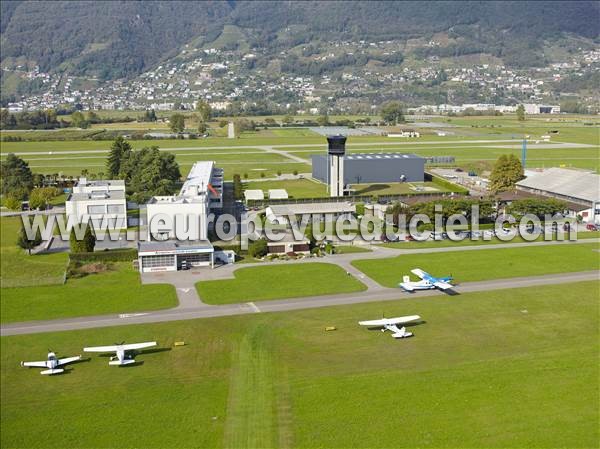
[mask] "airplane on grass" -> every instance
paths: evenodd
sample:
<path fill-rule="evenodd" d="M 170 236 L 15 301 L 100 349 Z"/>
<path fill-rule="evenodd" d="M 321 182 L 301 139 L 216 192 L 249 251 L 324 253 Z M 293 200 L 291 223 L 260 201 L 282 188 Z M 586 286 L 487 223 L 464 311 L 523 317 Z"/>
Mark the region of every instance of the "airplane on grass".
<path fill-rule="evenodd" d="M 374 327 L 381 327 L 381 331 L 384 332 L 388 330 L 392 332 L 392 337 L 396 339 L 412 337 L 414 333 L 407 332 L 405 327 L 398 328 L 397 325 L 412 322 L 420 319 L 420 315 L 413 315 L 411 316 L 407 316 L 392 318 L 384 318 L 377 320 L 359 321 L 359 325 L 363 326 Z"/>
<path fill-rule="evenodd" d="M 156 346 L 157 342 L 150 342 L 127 344 L 122 343 L 109 346 L 88 347 L 83 349 L 86 352 L 99 352 L 97 353 L 115 352 L 116 355 L 110 357 L 109 365 L 116 365 L 121 366 L 136 363 L 132 354 L 126 354 L 126 352 Z"/>
<path fill-rule="evenodd" d="M 69 364 L 73 362 L 81 360 L 81 355 L 67 358 L 58 359 L 55 352 L 49 351 L 47 355 L 47 360 L 45 361 L 21 362 L 21 366 L 26 367 L 31 367 L 48 368 L 40 372 L 40 374 L 45 375 L 51 375 L 58 374 L 64 372 L 64 369 L 59 367 Z"/>
<path fill-rule="evenodd" d="M 399 286 L 406 291 L 411 292 L 417 290 L 431 289 L 438 288 L 441 290 L 446 290 L 451 289 L 454 287 L 450 282 L 453 278 L 450 276 L 437 278 L 418 268 L 414 269 L 410 271 L 422 280 L 416 282 L 410 281 L 410 276 L 403 276 L 403 282 L 399 283 Z"/>

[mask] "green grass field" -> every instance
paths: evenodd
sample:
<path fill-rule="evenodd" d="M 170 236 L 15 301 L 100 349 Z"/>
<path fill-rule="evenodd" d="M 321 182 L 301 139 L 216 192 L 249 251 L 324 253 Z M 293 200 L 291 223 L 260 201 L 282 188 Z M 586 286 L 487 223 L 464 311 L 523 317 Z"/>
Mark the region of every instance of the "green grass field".
<path fill-rule="evenodd" d="M 527 164 L 529 168 L 560 166 L 599 170 L 600 133 L 597 125 L 586 127 L 585 122 L 594 122 L 595 118 L 571 116 L 529 118 L 524 122 L 517 122 L 513 116 L 498 117 L 458 117 L 433 119 L 444 125 L 453 125 L 448 131 L 454 133 L 443 137 L 427 134 L 418 139 L 392 139 L 380 136 L 349 136 L 348 141 L 348 152 L 409 152 L 424 156 L 455 156 L 457 164 L 466 168 L 489 168 L 501 154 L 514 154 L 520 157 L 522 136 L 529 135 Z M 310 155 L 325 153 L 325 138 L 305 128 L 273 128 L 254 132 L 246 132 L 236 139 L 217 137 L 188 140 L 130 140 L 135 149 L 156 144 L 175 153 L 183 171 L 187 170 L 193 161 L 211 159 L 222 165 L 229 180 L 234 173 L 247 174 L 249 179 L 261 178 L 261 173 L 273 178 L 279 170 L 284 173 L 310 172 Z M 89 151 L 108 151 L 111 142 L 90 140 L 50 140 L 56 135 L 77 136 L 76 130 L 62 130 L 54 132 L 2 132 L 2 136 L 22 135 L 21 137 L 38 134 L 47 136 L 48 141 L 0 142 L 0 159 L 10 152 L 22 153 L 34 171 L 45 173 L 61 173 L 65 175 L 79 175 L 84 168 L 95 174 L 105 171 L 105 153 L 84 154 Z M 292 155 L 307 159 L 304 165 L 283 156 L 266 153 L 262 146 L 271 146 L 289 151 Z M 551 144 L 567 144 L 557 148 L 546 148 L 540 138 L 552 130 L 559 132 L 551 134 Z M 113 129 L 132 127 L 127 124 L 110 124 Z M 255 153 L 242 156 L 228 153 L 240 151 Z M 592 145 L 591 147 L 577 147 L 568 143 Z M 78 151 L 80 154 L 59 154 L 66 151 Z M 492 142 L 475 142 L 478 140 L 489 140 Z M 50 153 L 34 155 L 35 152 Z"/>
<path fill-rule="evenodd" d="M 433 182 L 407 182 L 405 183 L 387 183 L 365 184 L 352 184 L 351 188 L 355 189 L 355 195 L 363 196 L 372 195 L 387 195 L 408 194 L 434 192 L 448 192 L 448 189 Z"/>
<path fill-rule="evenodd" d="M 197 283 L 196 288 L 203 302 L 210 304 L 220 304 L 278 299 L 318 295 L 346 293 L 366 290 L 366 286 L 352 277 L 348 276 L 343 269 L 335 265 L 324 263 L 308 263 L 306 264 L 290 264 L 241 268 L 234 272 L 235 279 L 203 281 Z"/>
<path fill-rule="evenodd" d="M 128 262 L 112 263 L 111 271 L 86 276 L 82 278 L 68 279 L 64 285 L 59 285 L 19 288 L 2 288 L 0 319 L 2 323 L 35 320 L 40 320 L 112 313 L 120 313 L 153 310 L 174 307 L 178 304 L 175 290 L 172 285 L 141 285 L 138 274 Z"/>
<path fill-rule="evenodd" d="M 489 240 L 484 240 L 481 238 L 476 240 L 466 239 L 459 241 L 455 241 L 447 239 L 443 240 L 411 241 L 407 241 L 384 243 L 379 246 L 397 249 L 421 249 L 430 248 L 453 247 L 488 245 L 510 243 L 529 243 L 529 241 L 525 240 L 520 236 L 517 236 L 508 242 L 503 241 L 496 237 L 493 237 Z M 591 239 L 600 238 L 600 231 L 586 231 L 577 233 L 577 239 Z M 544 241 L 543 235 L 535 241 Z M 565 240 L 568 240 L 568 234 L 564 234 Z M 557 240 L 556 235 L 554 235 L 552 240 Z"/>
<path fill-rule="evenodd" d="M 364 246 L 342 245 L 336 245 L 335 248 L 335 254 L 342 254 L 359 253 L 372 252 L 372 250 L 368 247 Z"/>
<path fill-rule="evenodd" d="M 288 194 L 291 198 L 310 198 L 323 197 L 327 196 L 327 190 L 326 185 L 319 182 L 312 181 L 307 179 L 299 179 L 295 180 L 267 181 L 248 182 L 243 185 L 246 190 L 255 189 L 263 190 L 266 198 L 268 198 L 268 189 L 283 189 L 287 190 Z"/>
<path fill-rule="evenodd" d="M 1 217 L 0 222 L 0 278 L 2 287 L 15 287 L 57 284 L 62 284 L 68 259 L 67 254 L 61 253 L 54 254 L 28 255 L 27 252 L 17 247 L 16 243 L 21 224 L 21 217 Z"/>
<path fill-rule="evenodd" d="M 413 268 L 420 268 L 435 276 L 445 276 L 451 273 L 457 283 L 463 282 L 558 273 L 600 269 L 599 244 L 574 244 L 488 249 L 465 252 L 460 250 L 433 254 L 419 254 L 403 255 L 391 258 L 358 260 L 351 262 L 354 266 L 385 287 L 396 287 L 404 275 L 408 275 Z"/>
<path fill-rule="evenodd" d="M 409 299 L 273 314 L 260 314 L 0 338 L 1 447 L 137 447 L 156 448 L 207 447 L 279 447 L 332 448 L 417 447 L 438 448 L 597 447 L 598 437 L 598 297 L 600 286 L 596 281 L 566 285 Z M 92 355 L 90 361 L 73 364 L 63 376 L 42 377 L 37 369 L 20 368 L 19 360 L 43 360 L 49 347 L 64 356 L 80 353 L 83 346 L 156 339 L 163 350 L 137 355 L 138 366 L 124 368 L 108 367 L 108 358 Z M 387 334 L 358 327 L 357 320 L 381 317 L 382 311 L 388 316 L 420 314 L 425 323 L 410 328 L 416 337 L 396 342 Z M 172 347 L 174 341 L 184 340 L 187 346 Z M 325 326 L 337 326 L 336 332 L 324 332 Z"/>

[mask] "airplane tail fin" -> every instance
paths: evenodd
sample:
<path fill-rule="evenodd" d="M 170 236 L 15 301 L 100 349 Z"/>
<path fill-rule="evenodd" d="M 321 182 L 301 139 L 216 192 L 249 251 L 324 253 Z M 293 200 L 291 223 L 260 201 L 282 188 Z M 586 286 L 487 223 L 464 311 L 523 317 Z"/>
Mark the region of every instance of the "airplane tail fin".
<path fill-rule="evenodd" d="M 398 339 L 403 338 L 407 338 L 412 336 L 414 335 L 410 332 L 406 332 L 406 327 L 402 327 L 402 328 L 398 330 L 400 331 L 393 334 L 392 335 L 393 338 Z"/>
<path fill-rule="evenodd" d="M 118 366 L 131 364 L 135 363 L 135 360 L 133 359 L 126 359 L 122 361 L 116 360 L 114 360 L 109 362 L 109 365 Z"/>

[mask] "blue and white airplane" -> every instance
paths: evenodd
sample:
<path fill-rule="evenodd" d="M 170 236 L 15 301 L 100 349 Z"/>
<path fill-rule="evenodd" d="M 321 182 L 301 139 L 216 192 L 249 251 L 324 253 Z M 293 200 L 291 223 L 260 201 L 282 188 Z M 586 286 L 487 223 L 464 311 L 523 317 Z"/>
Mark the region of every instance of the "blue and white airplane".
<path fill-rule="evenodd" d="M 450 276 L 437 278 L 418 268 L 414 269 L 410 271 L 422 280 L 415 282 L 411 281 L 409 276 L 403 276 L 403 282 L 399 283 L 399 286 L 406 291 L 411 292 L 417 290 L 431 289 L 438 288 L 441 290 L 447 290 L 453 288 L 453 286 L 450 282 L 453 278 Z"/>

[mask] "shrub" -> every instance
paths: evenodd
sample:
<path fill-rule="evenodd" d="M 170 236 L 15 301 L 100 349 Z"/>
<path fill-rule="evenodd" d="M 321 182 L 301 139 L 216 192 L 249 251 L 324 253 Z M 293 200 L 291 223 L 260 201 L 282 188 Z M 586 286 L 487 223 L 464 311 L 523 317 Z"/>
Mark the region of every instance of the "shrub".
<path fill-rule="evenodd" d="M 251 257 L 258 258 L 264 257 L 268 253 L 267 239 L 260 239 L 252 242 L 249 246 L 248 253 Z"/>
<path fill-rule="evenodd" d="M 121 249 L 117 250 L 96 252 L 82 252 L 70 254 L 70 261 L 79 263 L 88 262 L 129 262 L 132 260 L 137 259 L 137 250 L 133 249 Z"/>

